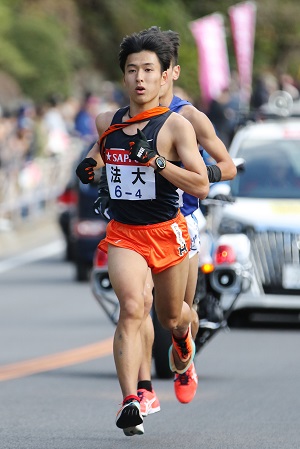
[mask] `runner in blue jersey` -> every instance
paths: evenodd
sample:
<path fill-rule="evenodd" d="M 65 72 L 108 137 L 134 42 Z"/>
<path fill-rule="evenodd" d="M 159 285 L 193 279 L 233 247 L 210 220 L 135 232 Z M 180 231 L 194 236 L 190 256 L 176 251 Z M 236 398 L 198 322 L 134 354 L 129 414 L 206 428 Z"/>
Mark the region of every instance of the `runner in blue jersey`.
<path fill-rule="evenodd" d="M 236 174 L 236 168 L 224 144 L 218 137 L 212 124 L 206 115 L 193 106 L 190 102 L 173 94 L 173 83 L 180 77 L 180 67 L 178 63 L 179 34 L 170 30 L 163 32 L 168 36 L 173 47 L 173 56 L 171 64 L 168 70 L 168 81 L 161 89 L 160 98 L 160 104 L 181 115 L 191 122 L 194 128 L 199 146 L 199 152 L 203 148 L 214 160 L 215 164 L 207 167 L 210 183 L 232 179 Z M 199 199 L 182 191 L 182 202 L 181 211 L 186 219 L 192 244 L 189 256 L 189 275 L 186 292 L 185 300 L 191 308 L 193 317 L 192 326 L 192 336 L 196 336 L 199 326 L 198 314 L 192 307 L 195 293 L 198 274 L 198 258 L 200 247 L 199 231 L 203 227 L 205 219 L 199 207 Z M 149 404 L 152 400 L 156 407 L 159 403 L 151 384 L 151 368 L 152 352 L 151 337 L 152 333 L 150 318 L 148 318 L 148 323 L 144 328 L 145 339 L 143 361 L 140 371 L 138 387 L 148 386 L 148 390 L 145 395 Z M 175 395 L 180 402 L 187 403 L 194 398 L 197 388 L 198 380 L 194 362 L 184 374 L 175 373 L 174 384 Z M 152 27 L 154 33 L 160 29 Z M 147 384 L 142 382 L 147 379 Z"/>

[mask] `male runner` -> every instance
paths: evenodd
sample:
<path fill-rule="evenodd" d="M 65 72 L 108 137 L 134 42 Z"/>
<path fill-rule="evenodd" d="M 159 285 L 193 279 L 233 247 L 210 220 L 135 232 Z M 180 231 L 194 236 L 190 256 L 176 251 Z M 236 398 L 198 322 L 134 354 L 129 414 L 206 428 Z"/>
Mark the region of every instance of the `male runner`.
<path fill-rule="evenodd" d="M 236 174 L 236 168 L 223 142 L 218 138 L 208 117 L 193 106 L 189 101 L 183 100 L 173 95 L 173 85 L 180 75 L 180 68 L 178 64 L 179 34 L 170 30 L 163 32 L 172 45 L 172 57 L 170 66 L 167 71 L 168 75 L 166 83 L 161 87 L 160 96 L 160 104 L 168 107 L 173 111 L 178 113 L 190 121 L 194 128 L 198 142 L 216 162 L 216 165 L 207 168 L 210 182 L 214 182 L 232 179 Z M 192 307 L 198 275 L 198 255 L 200 248 L 199 227 L 204 218 L 200 209 L 198 198 L 187 193 L 183 193 L 182 199 L 183 203 L 181 210 L 186 219 L 191 240 L 191 248 L 189 254 L 189 276 L 185 296 L 185 300 L 191 308 L 192 316 L 192 337 L 196 336 L 199 326 L 198 314 Z M 151 378 L 152 349 L 154 338 L 153 324 L 149 314 L 142 328 L 143 346 L 143 356 L 139 374 L 139 381 L 137 387 L 137 393 L 141 400 L 141 411 L 144 416 L 160 411 L 160 404 L 152 385 Z M 177 399 L 183 403 L 189 403 L 194 397 L 197 389 L 198 379 L 194 364 L 193 362 L 189 369 L 183 374 L 175 373 L 174 388 Z M 96 211 L 109 220 L 110 216 L 106 182 L 106 176 L 104 172 L 100 182 L 99 197 L 95 203 Z M 150 279 L 144 290 L 148 310 L 152 307 L 152 285 Z M 140 33 L 160 32 L 159 27 L 153 27 Z"/>
<path fill-rule="evenodd" d="M 179 210 L 178 188 L 202 199 L 207 196 L 209 185 L 206 167 L 200 154 L 192 125 L 178 114 L 174 114 L 167 108 L 159 107 L 160 87 L 166 83 L 172 55 L 171 45 L 162 33 L 148 33 L 125 36 L 121 45 L 119 60 L 130 101 L 129 107 L 123 108 L 114 113 L 110 111 L 99 115 L 95 121 L 100 138 L 77 168 L 76 173 L 83 183 L 93 182 L 95 170 L 106 165 L 110 198 L 110 207 L 114 219 L 109 222 L 105 239 L 100 242 L 99 248 L 108 253 L 108 267 L 110 280 L 120 304 L 120 315 L 114 338 L 114 356 L 118 378 L 123 396 L 122 406 L 117 415 L 116 425 L 127 435 L 143 432 L 143 419 L 140 409 L 140 399 L 137 394 L 136 386 L 142 359 L 142 345 L 141 328 L 149 311 L 144 306 L 144 290 L 149 278 L 150 267 L 155 290 L 156 311 L 161 324 L 172 332 L 172 344 L 170 355 L 175 371 L 183 374 L 193 362 L 195 347 L 190 331 L 191 309 L 184 301 L 188 272 L 188 254 L 190 243 L 186 222 Z M 136 426 L 140 427 L 136 433 Z"/>

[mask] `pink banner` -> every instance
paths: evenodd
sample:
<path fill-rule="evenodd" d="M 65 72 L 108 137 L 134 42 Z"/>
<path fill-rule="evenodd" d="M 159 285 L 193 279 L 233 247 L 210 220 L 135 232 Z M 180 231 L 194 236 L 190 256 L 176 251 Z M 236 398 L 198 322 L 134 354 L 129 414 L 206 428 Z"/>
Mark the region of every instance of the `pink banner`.
<path fill-rule="evenodd" d="M 249 1 L 248 2 L 240 3 L 228 9 L 236 58 L 241 91 L 244 102 L 249 103 L 251 93 L 253 60 L 256 17 L 256 3 Z"/>
<path fill-rule="evenodd" d="M 222 15 L 216 13 L 194 21 L 189 24 L 192 33 L 197 44 L 199 60 L 199 83 L 203 101 L 208 105 L 210 100 L 218 97 L 222 90 L 228 87 L 230 82 L 230 73 L 227 49 L 224 26 L 224 20 Z"/>

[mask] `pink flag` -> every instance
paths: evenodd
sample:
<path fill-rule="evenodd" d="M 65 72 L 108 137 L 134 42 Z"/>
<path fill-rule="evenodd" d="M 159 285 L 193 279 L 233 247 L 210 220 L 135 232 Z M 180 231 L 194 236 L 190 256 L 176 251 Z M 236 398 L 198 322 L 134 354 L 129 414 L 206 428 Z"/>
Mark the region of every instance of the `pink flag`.
<path fill-rule="evenodd" d="M 207 104 L 219 95 L 223 89 L 228 87 L 230 82 L 230 73 L 224 27 L 224 20 L 222 15 L 216 13 L 189 23 L 189 25 L 197 45 L 199 58 L 199 83 L 203 101 Z"/>
<path fill-rule="evenodd" d="M 232 32 L 233 39 L 239 77 L 242 99 L 248 105 L 251 94 L 253 58 L 256 17 L 256 4 L 251 1 L 246 1 L 248 2 L 240 3 L 231 7 L 228 10 Z"/>

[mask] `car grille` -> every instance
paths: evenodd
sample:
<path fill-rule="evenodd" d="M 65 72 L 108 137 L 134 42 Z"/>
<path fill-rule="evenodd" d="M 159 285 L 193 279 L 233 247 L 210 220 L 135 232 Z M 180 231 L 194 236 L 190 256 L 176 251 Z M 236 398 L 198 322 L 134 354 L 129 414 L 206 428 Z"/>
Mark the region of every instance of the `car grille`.
<path fill-rule="evenodd" d="M 300 264 L 300 233 L 278 232 L 262 232 L 248 231 L 247 234 L 251 242 L 253 263 L 257 278 L 265 293 L 280 294 L 291 294 L 300 295 L 299 289 L 295 290 L 285 289 L 282 284 L 282 267 L 286 264 Z"/>

